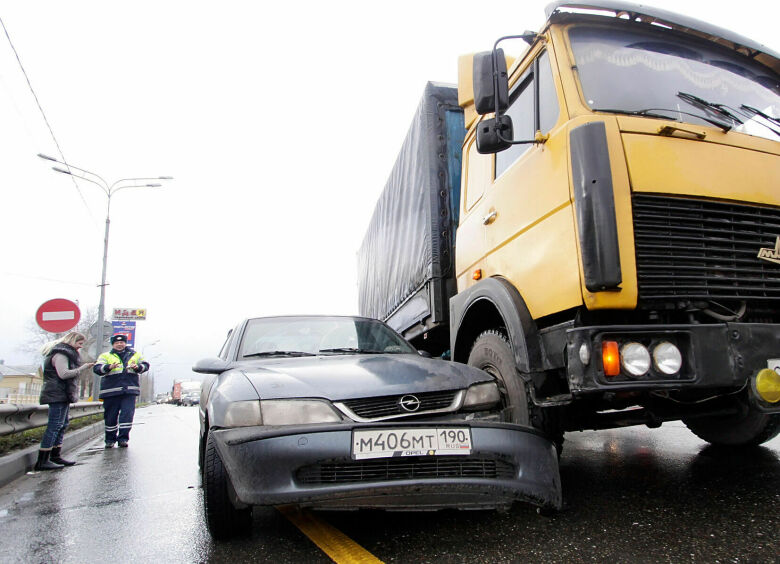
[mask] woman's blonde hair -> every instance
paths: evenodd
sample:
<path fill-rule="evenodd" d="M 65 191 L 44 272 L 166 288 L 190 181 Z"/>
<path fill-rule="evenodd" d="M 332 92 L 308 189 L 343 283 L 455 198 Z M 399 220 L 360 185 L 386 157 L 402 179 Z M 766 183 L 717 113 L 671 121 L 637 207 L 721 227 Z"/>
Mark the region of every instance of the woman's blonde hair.
<path fill-rule="evenodd" d="M 86 341 L 86 337 L 80 332 L 73 331 L 60 338 L 45 344 L 41 349 L 41 354 L 46 357 L 57 344 L 65 344 L 73 346 L 79 341 Z"/>

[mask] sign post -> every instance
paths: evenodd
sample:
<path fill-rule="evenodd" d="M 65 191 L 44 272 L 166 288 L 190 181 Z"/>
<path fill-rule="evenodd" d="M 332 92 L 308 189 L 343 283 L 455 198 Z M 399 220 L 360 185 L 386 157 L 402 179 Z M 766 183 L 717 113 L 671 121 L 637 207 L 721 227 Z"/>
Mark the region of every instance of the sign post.
<path fill-rule="evenodd" d="M 42 304 L 38 309 L 36 313 L 36 323 L 45 331 L 53 333 L 60 333 L 68 331 L 76 326 L 80 319 L 80 310 L 77 304 L 67 299 L 52 299 Z"/>

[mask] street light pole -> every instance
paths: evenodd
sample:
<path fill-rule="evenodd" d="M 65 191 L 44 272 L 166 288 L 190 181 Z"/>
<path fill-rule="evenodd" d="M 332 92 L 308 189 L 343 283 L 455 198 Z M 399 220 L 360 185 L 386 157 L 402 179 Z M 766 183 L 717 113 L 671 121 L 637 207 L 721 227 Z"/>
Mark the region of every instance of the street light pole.
<path fill-rule="evenodd" d="M 103 191 L 107 198 L 107 208 L 105 224 L 103 256 L 102 261 L 102 269 L 98 318 L 96 333 L 95 358 L 99 357 L 102 352 L 104 337 L 105 309 L 105 293 L 107 269 L 107 259 L 110 224 L 110 213 L 111 197 L 117 192 L 125 188 L 144 187 L 162 187 L 160 183 L 134 184 L 121 184 L 125 182 L 136 182 L 156 180 L 173 180 L 172 176 L 145 177 L 120 179 L 109 185 L 104 179 L 95 173 L 66 163 L 49 156 L 39 153 L 38 156 L 43 159 L 65 165 L 69 170 L 54 166 L 53 170 L 60 173 L 69 175 L 98 185 Z M 100 377 L 94 374 L 92 393 L 93 401 L 97 401 L 100 387 Z M 73 174 L 70 169 L 73 169 L 94 177 L 98 180 L 81 175 Z"/>

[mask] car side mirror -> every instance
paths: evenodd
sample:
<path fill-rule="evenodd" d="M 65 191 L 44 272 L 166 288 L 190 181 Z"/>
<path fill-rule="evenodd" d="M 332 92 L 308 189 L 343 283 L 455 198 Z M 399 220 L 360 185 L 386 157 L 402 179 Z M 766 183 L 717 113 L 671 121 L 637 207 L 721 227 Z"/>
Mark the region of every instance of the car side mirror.
<path fill-rule="evenodd" d="M 477 113 L 481 115 L 505 111 L 508 106 L 508 75 L 506 65 L 506 60 L 503 49 L 492 50 L 475 54 L 473 58 L 473 87 L 475 108 Z M 496 108 L 496 89 L 498 93 L 498 108 Z"/>
<path fill-rule="evenodd" d="M 418 352 L 420 356 L 421 356 L 425 358 L 432 358 L 432 354 L 427 351 L 423 350 L 419 350 Z"/>
<path fill-rule="evenodd" d="M 220 358 L 211 357 L 197 361 L 192 368 L 193 371 L 197 373 L 208 374 L 219 374 L 227 370 L 230 363 Z"/>

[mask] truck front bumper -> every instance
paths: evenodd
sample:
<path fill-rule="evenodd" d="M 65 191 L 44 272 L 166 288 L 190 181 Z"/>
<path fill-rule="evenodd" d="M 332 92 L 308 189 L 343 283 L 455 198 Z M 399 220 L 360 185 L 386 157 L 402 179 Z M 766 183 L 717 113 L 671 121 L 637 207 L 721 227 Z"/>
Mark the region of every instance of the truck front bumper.
<path fill-rule="evenodd" d="M 675 390 L 693 392 L 701 391 L 703 395 L 715 395 L 747 387 L 752 389 L 751 384 L 760 370 L 777 366 L 780 361 L 780 324 L 723 323 L 710 325 L 636 326 L 598 326 L 574 328 L 567 331 L 568 378 L 570 391 L 575 395 L 605 392 L 664 390 Z M 629 342 L 639 342 L 651 350 L 661 342 L 671 342 L 678 347 L 682 355 L 682 367 L 675 375 L 664 374 L 652 365 L 644 376 L 631 376 L 624 370 L 617 376 L 605 376 L 602 360 L 602 346 L 605 341 L 617 341 L 620 346 Z M 750 397 L 763 412 L 780 413 L 780 402 L 773 404 L 764 403 L 751 392 Z"/>

